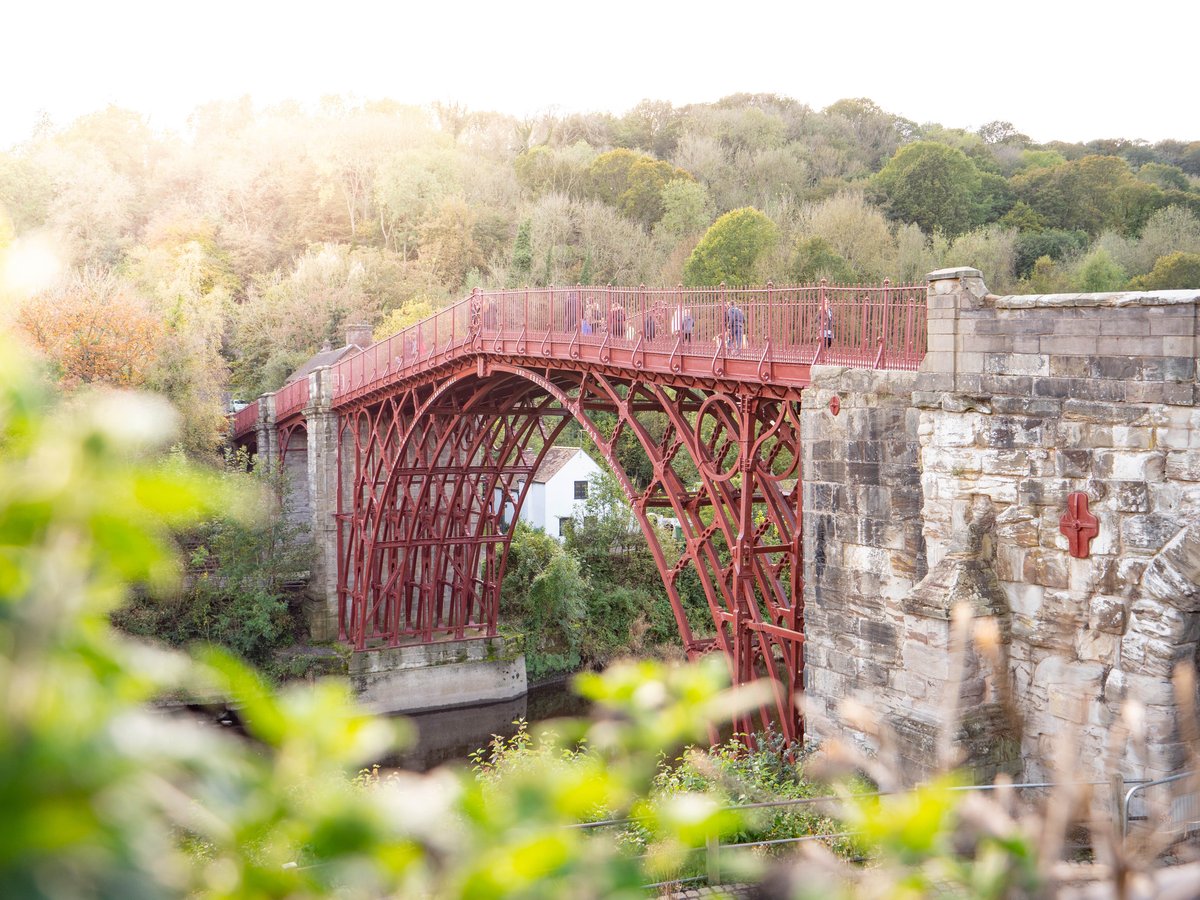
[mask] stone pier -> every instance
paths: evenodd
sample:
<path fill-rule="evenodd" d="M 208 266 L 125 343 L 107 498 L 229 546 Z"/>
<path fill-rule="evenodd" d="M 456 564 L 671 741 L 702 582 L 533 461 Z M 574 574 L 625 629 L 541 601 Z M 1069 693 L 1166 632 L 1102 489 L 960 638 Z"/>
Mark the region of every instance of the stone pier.
<path fill-rule="evenodd" d="M 352 654 L 350 665 L 351 682 L 360 700 L 375 712 L 411 712 L 508 700 L 527 693 L 527 682 L 525 660 L 520 639 L 498 637 L 482 638 L 366 650 Z"/>
<path fill-rule="evenodd" d="M 1177 771 L 1186 758 L 1170 676 L 1179 664 L 1195 673 L 1200 627 L 1200 416 L 1197 381 L 1199 291 L 998 297 L 988 293 L 980 271 L 963 267 L 929 275 L 929 353 L 917 374 L 817 369 L 804 403 L 807 668 L 810 734 L 868 739 L 840 718 L 839 701 L 856 697 L 894 729 L 901 757 L 915 778 L 929 770 L 948 713 L 959 717 L 955 740 L 981 778 L 1006 770 L 1034 780 L 1049 776 L 1056 746 L 1067 737 L 1076 743 L 1080 779 L 1154 778 Z M 1071 556 L 1063 524 L 1072 494 L 1084 494 L 1099 529 L 1081 557 Z M 955 648 L 951 613 L 959 601 L 987 644 Z M 1143 733 L 1126 734 L 1121 716 L 1126 699 L 1142 712 Z"/>

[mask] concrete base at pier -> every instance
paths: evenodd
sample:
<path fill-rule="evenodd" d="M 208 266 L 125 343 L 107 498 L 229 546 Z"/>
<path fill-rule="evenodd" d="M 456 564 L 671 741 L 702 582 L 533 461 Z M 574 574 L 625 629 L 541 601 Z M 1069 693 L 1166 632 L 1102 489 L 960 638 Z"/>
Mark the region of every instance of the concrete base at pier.
<path fill-rule="evenodd" d="M 409 712 L 507 700 L 525 694 L 527 690 L 526 664 L 520 639 L 497 636 L 390 648 L 369 649 L 352 654 L 349 669 L 351 682 L 361 702 L 373 711 L 382 713 Z"/>

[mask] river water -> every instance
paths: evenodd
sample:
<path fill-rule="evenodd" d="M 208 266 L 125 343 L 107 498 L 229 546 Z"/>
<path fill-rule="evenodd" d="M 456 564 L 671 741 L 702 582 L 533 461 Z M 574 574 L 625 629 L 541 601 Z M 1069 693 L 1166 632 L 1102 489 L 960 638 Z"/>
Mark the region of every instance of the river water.
<path fill-rule="evenodd" d="M 531 725 L 551 719 L 586 715 L 588 702 L 572 693 L 569 679 L 533 687 L 525 695 L 508 701 L 410 714 L 402 716 L 417 728 L 416 742 L 397 756 L 387 761 L 387 766 L 417 771 L 425 771 L 446 763 L 469 765 L 470 753 L 488 745 L 495 735 L 510 737 L 516 733 L 516 721 L 522 719 Z"/>

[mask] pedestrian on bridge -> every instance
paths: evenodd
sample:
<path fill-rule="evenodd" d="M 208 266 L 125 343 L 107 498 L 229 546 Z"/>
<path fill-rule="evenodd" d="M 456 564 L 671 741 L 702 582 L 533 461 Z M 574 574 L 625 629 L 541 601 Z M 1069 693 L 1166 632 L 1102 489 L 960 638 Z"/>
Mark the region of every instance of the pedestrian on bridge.
<path fill-rule="evenodd" d="M 727 336 L 730 351 L 737 354 L 742 348 L 745 330 L 745 317 L 743 311 L 737 306 L 737 301 L 733 299 L 726 313 L 726 322 Z"/>
<path fill-rule="evenodd" d="M 645 313 L 643 325 L 643 335 L 647 341 L 653 341 L 656 336 L 656 331 L 657 327 L 655 319 L 655 311 L 652 309 Z"/>
<path fill-rule="evenodd" d="M 617 299 L 613 299 L 608 315 L 608 328 L 610 337 L 617 338 L 623 336 L 625 329 L 625 311 Z"/>

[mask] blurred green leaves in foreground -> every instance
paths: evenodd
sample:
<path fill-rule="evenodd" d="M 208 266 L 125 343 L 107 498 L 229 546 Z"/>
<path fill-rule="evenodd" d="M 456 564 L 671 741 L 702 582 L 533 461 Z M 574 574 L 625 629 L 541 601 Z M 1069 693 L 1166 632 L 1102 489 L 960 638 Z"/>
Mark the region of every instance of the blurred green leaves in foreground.
<path fill-rule="evenodd" d="M 567 726 L 560 745 L 589 747 L 578 765 L 518 773 L 497 781 L 446 772 L 354 781 L 347 775 L 387 754 L 402 738 L 397 726 L 358 711 L 343 684 L 331 682 L 273 693 L 253 671 L 214 649 L 192 657 L 134 642 L 113 630 L 108 617 L 132 589 L 166 592 L 179 578 L 171 532 L 213 513 L 250 515 L 257 498 L 234 495 L 228 479 L 198 471 L 166 453 L 176 417 L 166 403 L 143 395 L 97 392 L 61 402 L 36 376 L 33 362 L 0 336 L 0 810 L 0 896 L 152 898 L 200 893 L 215 897 L 396 896 L 641 896 L 646 864 L 623 856 L 615 843 L 566 826 L 598 815 L 627 815 L 649 792 L 663 749 L 703 739 L 706 725 L 757 699 L 724 690 L 724 666 L 670 669 L 650 664 L 628 665 L 580 682 L 603 714 L 593 725 Z M 236 698 L 255 742 L 152 710 L 148 701 L 169 694 Z M 657 843 L 674 853 L 703 841 L 711 825 L 731 826 L 709 803 L 678 798 L 653 821 L 671 833 Z"/>
<path fill-rule="evenodd" d="M 248 489 L 259 482 L 199 471 L 167 452 L 175 417 L 169 405 L 148 396 L 97 392 L 62 400 L 34 376 L 34 364 L 0 335 L 0 850 L 0 897 L 96 898 L 217 897 L 535 897 L 602 898 L 646 896 L 645 885 L 703 871 L 703 848 L 715 841 L 843 830 L 831 847 L 876 857 L 872 867 L 850 867 L 811 843 L 776 894 L 791 897 L 924 896 L 952 885 L 961 897 L 1018 897 L 1046 882 L 1039 851 L 1012 813 L 979 798 L 959 800 L 946 783 L 894 797 L 846 797 L 840 824 L 812 810 L 732 811 L 728 803 L 811 795 L 812 789 L 778 753 L 740 754 L 733 744 L 664 765 L 664 752 L 709 740 L 709 725 L 762 702 L 753 690 L 730 691 L 724 661 L 674 668 L 651 662 L 623 663 L 576 680 L 597 711 L 592 721 L 558 723 L 558 732 L 535 740 L 525 732 L 476 756 L 476 771 L 351 776 L 391 753 L 403 740 L 403 726 L 363 714 L 340 681 L 300 685 L 275 693 L 255 672 L 216 648 L 191 656 L 139 643 L 113 629 L 109 616 L 132 592 L 168 592 L 180 577 L 172 533 L 216 512 L 245 519 L 269 505 Z M 234 699 L 253 741 L 156 710 L 150 702 L 165 696 Z M 721 853 L 723 877 L 763 878 L 763 857 Z M 620 820 L 613 827 L 577 828 L 604 819 Z"/>

